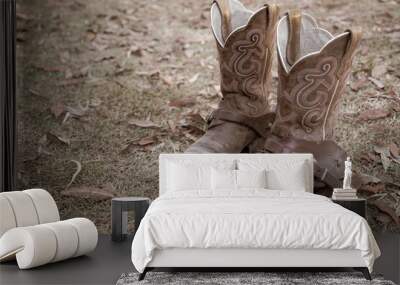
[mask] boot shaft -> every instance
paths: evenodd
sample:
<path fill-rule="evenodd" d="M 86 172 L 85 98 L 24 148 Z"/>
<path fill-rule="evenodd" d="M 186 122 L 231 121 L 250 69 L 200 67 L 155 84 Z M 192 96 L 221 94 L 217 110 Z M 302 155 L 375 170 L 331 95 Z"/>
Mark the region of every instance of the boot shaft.
<path fill-rule="evenodd" d="M 265 135 L 269 130 L 269 123 L 274 118 L 274 114 L 269 113 L 268 94 L 272 54 L 274 48 L 276 24 L 279 12 L 276 5 L 265 6 L 254 12 L 245 8 L 238 0 L 220 0 L 213 3 L 211 9 L 211 19 L 212 29 L 217 45 L 221 77 L 221 89 L 223 96 L 218 108 L 210 118 L 207 132 L 198 140 L 187 149 L 186 153 L 208 153 L 212 152 L 239 153 L 257 137 Z"/>
<path fill-rule="evenodd" d="M 279 11 L 276 5 L 264 6 L 255 12 L 247 9 L 237 0 L 226 0 L 224 1 L 215 1 L 211 8 L 212 30 L 217 43 L 221 76 L 221 91 L 223 95 L 223 99 L 220 104 L 219 109 L 230 112 L 236 112 L 242 115 L 250 117 L 259 117 L 266 114 L 269 109 L 268 98 L 270 79 L 270 72 L 272 61 L 272 53 L 274 48 L 276 25 Z"/>
<path fill-rule="evenodd" d="M 315 21 L 311 16 L 295 11 L 289 13 L 278 22 L 278 35 L 277 40 L 279 85 L 278 91 L 277 115 L 271 131 L 281 137 L 290 137 L 317 142 L 332 139 L 334 126 L 336 119 L 338 105 L 343 94 L 343 90 L 346 84 L 346 80 L 350 71 L 353 57 L 360 40 L 360 32 L 347 31 L 335 37 L 325 30 L 318 27 Z"/>

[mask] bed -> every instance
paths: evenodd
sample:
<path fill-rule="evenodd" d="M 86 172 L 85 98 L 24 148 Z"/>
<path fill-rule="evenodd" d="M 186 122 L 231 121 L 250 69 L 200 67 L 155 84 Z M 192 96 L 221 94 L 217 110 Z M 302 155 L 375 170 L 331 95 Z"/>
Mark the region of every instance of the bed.
<path fill-rule="evenodd" d="M 231 267 L 240 270 L 257 267 L 351 267 L 362 271 L 365 277 L 369 280 L 375 258 L 379 257 L 380 252 L 369 226 L 364 218 L 334 203 L 327 197 L 313 194 L 313 158 L 311 154 L 162 154 L 159 158 L 159 196 L 152 204 L 141 222 L 132 244 L 132 261 L 136 269 L 141 273 L 138 279 L 143 279 L 147 271 L 155 268 L 212 267 Z"/>

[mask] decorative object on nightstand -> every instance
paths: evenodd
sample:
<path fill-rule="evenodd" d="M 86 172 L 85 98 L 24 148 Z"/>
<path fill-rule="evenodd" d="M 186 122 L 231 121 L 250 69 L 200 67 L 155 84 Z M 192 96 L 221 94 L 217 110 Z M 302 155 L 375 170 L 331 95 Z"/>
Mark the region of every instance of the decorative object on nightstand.
<path fill-rule="evenodd" d="M 333 190 L 332 199 L 335 200 L 356 200 L 358 199 L 357 194 L 357 190 L 355 189 L 346 189 L 336 188 Z"/>
<path fill-rule="evenodd" d="M 120 197 L 118 198 L 113 198 L 111 204 L 112 202 L 112 241 L 122 241 L 126 239 L 128 232 L 127 228 L 128 222 L 128 211 L 134 211 L 135 219 L 134 232 L 135 234 L 139 226 L 140 222 L 144 216 L 150 204 L 150 199 L 143 197 Z"/>
<path fill-rule="evenodd" d="M 357 198 L 355 199 L 332 199 L 333 202 L 340 205 L 345 208 L 356 213 L 364 218 L 366 218 L 366 199 Z"/>
<path fill-rule="evenodd" d="M 350 189 L 353 187 L 351 187 L 352 169 L 352 164 L 350 158 L 351 157 L 347 157 L 347 159 L 345 162 L 344 180 L 343 183 L 343 189 Z"/>
<path fill-rule="evenodd" d="M 334 200 L 345 200 L 358 199 L 357 194 L 357 190 L 352 188 L 351 186 L 352 170 L 352 164 L 349 156 L 347 159 L 344 164 L 345 164 L 344 179 L 343 184 L 343 188 L 334 188 L 332 196 L 333 201 Z"/>

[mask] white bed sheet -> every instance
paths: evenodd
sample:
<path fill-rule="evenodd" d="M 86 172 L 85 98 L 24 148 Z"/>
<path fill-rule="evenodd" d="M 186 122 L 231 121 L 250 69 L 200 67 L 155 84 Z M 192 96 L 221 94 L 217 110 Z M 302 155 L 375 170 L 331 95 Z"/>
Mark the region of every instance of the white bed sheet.
<path fill-rule="evenodd" d="M 154 201 L 143 219 L 134 238 L 132 245 L 132 261 L 136 269 L 141 273 L 152 259 L 155 249 L 178 248 L 242 248 L 303 249 L 356 249 L 361 251 L 361 255 L 371 272 L 374 261 L 380 255 L 380 251 L 366 221 L 360 216 L 332 202 L 327 197 L 304 192 L 257 189 L 249 189 L 219 194 L 218 198 L 215 194 L 209 196 L 204 193 L 200 196 L 198 191 L 187 191 L 179 193 L 166 193 Z"/>

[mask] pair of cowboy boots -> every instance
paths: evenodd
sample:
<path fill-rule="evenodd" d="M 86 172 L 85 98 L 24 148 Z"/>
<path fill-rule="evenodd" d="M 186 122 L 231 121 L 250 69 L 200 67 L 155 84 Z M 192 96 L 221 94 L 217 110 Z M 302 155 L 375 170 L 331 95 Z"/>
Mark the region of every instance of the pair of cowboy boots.
<path fill-rule="evenodd" d="M 320 28 L 312 17 L 297 10 L 289 12 L 279 19 L 279 8 L 275 5 L 266 5 L 255 12 L 248 10 L 238 0 L 214 1 L 211 8 L 212 30 L 217 43 L 221 76 L 221 90 L 223 97 L 217 110 L 213 112 L 207 131 L 202 137 L 187 149 L 186 153 L 239 153 L 245 150 L 252 152 L 291 153 L 313 153 L 315 159 L 314 168 L 315 175 L 322 184 L 337 188 L 342 180 L 346 154 L 333 140 L 337 111 L 351 66 L 352 60 L 360 40 L 360 33 L 349 30 L 335 37 L 325 30 Z M 278 64 L 278 82 L 277 103 L 275 111 L 270 102 L 271 70 L 275 41 L 277 46 Z"/>

